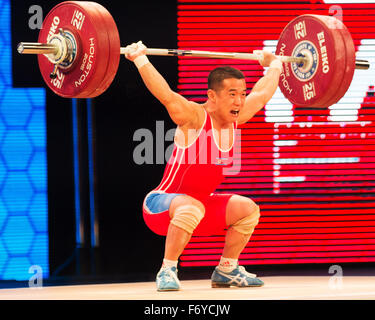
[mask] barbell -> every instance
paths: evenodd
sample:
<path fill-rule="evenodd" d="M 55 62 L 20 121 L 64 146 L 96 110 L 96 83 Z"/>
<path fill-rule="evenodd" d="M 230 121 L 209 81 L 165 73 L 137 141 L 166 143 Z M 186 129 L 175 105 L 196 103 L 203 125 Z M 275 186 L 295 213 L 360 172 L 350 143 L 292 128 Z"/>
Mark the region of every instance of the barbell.
<path fill-rule="evenodd" d="M 121 54 L 125 54 L 129 49 L 121 47 L 118 29 L 113 18 L 106 8 L 96 2 L 76 1 L 65 1 L 55 6 L 46 16 L 37 43 L 22 42 L 16 47 L 20 54 L 37 54 L 39 66 L 42 76 L 48 87 L 57 95 L 68 98 L 93 98 L 107 90 L 116 75 Z M 308 107 L 327 107 L 339 101 L 349 88 L 355 69 L 369 69 L 369 62 L 365 60 L 356 60 L 354 44 L 349 31 L 341 21 L 333 17 L 307 14 L 297 17 L 289 22 L 280 35 L 275 54 L 283 63 L 283 71 L 280 77 L 279 86 L 285 97 L 294 105 Z M 147 48 L 146 55 L 200 57 L 251 60 L 260 60 L 261 56 L 255 53 L 225 52 Z"/>

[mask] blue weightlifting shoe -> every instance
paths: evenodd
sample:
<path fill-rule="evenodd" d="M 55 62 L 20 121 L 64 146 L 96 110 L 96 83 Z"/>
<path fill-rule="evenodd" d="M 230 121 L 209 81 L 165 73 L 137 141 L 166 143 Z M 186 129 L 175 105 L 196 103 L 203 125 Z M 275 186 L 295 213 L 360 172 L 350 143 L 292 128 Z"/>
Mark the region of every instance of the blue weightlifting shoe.
<path fill-rule="evenodd" d="M 235 269 L 228 273 L 224 272 L 220 270 L 216 267 L 212 275 L 211 280 L 211 284 L 212 288 L 227 288 L 231 286 L 242 287 L 259 287 L 264 285 L 264 282 L 258 278 L 257 278 L 255 274 L 248 273 L 243 266 L 237 266 Z"/>
<path fill-rule="evenodd" d="M 180 283 L 178 278 L 177 277 L 177 272 L 178 272 L 176 267 L 167 267 L 163 266 L 158 273 L 156 278 L 157 290 L 158 291 L 178 291 L 180 288 Z"/>

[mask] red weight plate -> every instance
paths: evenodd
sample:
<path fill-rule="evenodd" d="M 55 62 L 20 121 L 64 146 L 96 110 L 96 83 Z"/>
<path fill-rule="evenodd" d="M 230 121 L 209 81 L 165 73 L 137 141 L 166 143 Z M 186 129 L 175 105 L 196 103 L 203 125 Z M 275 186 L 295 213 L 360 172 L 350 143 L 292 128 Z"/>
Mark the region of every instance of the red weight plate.
<path fill-rule="evenodd" d="M 73 64 L 69 68 L 65 69 L 59 67 L 56 79 L 50 79 L 50 74 L 55 66 L 43 55 L 38 55 L 39 66 L 43 77 L 50 89 L 60 96 L 70 98 L 86 98 L 99 87 L 102 82 L 107 70 L 109 55 L 109 51 L 108 34 L 106 28 L 100 25 L 102 18 L 100 14 L 85 2 L 66 1 L 59 4 L 52 9 L 46 17 L 39 35 L 39 42 L 43 43 L 47 43 L 51 37 L 61 28 L 69 34 L 71 34 L 79 45 L 77 55 Z"/>
<path fill-rule="evenodd" d="M 109 44 L 108 51 L 109 49 L 109 57 L 108 61 L 107 70 L 104 78 L 100 85 L 94 92 L 90 94 L 90 97 L 94 97 L 97 96 L 103 92 L 109 87 L 113 80 L 117 72 L 120 59 L 120 39 L 117 27 L 115 22 L 108 10 L 101 5 L 94 2 L 88 2 L 88 5 L 94 6 L 102 18 L 102 25 L 107 31 L 108 40 Z"/>
<path fill-rule="evenodd" d="M 355 69 L 355 60 L 356 60 L 354 43 L 351 35 L 349 31 L 346 27 L 341 21 L 337 20 L 334 25 L 334 31 L 340 35 L 342 40 L 345 45 L 346 60 L 342 67 L 344 70 L 344 75 L 341 84 L 333 98 L 328 102 L 328 106 L 336 103 L 345 95 L 349 88 L 352 81 Z"/>
<path fill-rule="evenodd" d="M 338 79 L 335 85 L 331 90 L 332 94 L 329 100 L 324 102 L 326 106 L 329 106 L 336 102 L 336 97 L 340 91 L 341 86 L 343 81 L 345 77 L 345 70 L 346 60 L 347 56 L 346 55 L 345 44 L 342 38 L 342 36 L 338 28 L 342 27 L 342 22 L 337 19 L 333 17 L 329 16 L 318 16 L 318 18 L 324 22 L 330 29 L 332 33 L 333 38 L 337 41 L 342 42 L 344 47 L 343 52 L 345 56 L 342 60 L 342 66 L 340 66 L 340 70 L 341 70 L 343 75 L 342 78 Z"/>
<path fill-rule="evenodd" d="M 296 63 L 284 63 L 284 70 L 280 78 L 279 86 L 285 97 L 290 101 L 297 106 L 308 107 L 327 107 L 329 102 L 336 93 L 344 75 L 344 69 L 342 67 L 346 59 L 345 50 L 345 46 L 341 38 L 336 37 L 330 26 L 324 16 L 312 15 L 302 15 L 291 21 L 284 29 L 280 36 L 276 50 L 276 54 L 288 56 L 294 56 L 303 55 L 309 57 L 309 63 L 301 67 Z"/>

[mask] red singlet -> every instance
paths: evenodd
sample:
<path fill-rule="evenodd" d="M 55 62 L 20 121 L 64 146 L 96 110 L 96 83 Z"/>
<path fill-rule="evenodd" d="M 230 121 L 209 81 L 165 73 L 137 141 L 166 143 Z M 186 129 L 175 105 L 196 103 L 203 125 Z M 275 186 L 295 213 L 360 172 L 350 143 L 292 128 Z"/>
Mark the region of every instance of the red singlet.
<path fill-rule="evenodd" d="M 152 191 L 147 195 L 143 204 L 143 213 L 144 219 L 149 228 L 158 234 L 166 235 L 170 220 L 169 213 L 169 205 L 159 212 L 154 212 L 147 205 L 147 199 L 152 194 L 159 193 L 164 195 L 179 194 L 186 194 L 202 202 L 205 207 L 205 216 L 193 234 L 220 234 L 226 227 L 225 217 L 226 211 L 226 206 L 232 194 L 215 194 L 213 193 L 229 171 L 233 164 L 233 152 L 237 127 L 236 122 L 233 126 L 233 140 L 231 147 L 226 150 L 222 150 L 216 141 L 213 129 L 212 120 L 208 113 L 205 110 L 205 120 L 197 138 L 191 143 L 185 147 L 180 146 L 175 142 L 172 154 L 167 163 L 162 180 L 156 189 Z M 229 134 L 229 128 L 228 131 L 222 134 L 223 137 Z"/>
<path fill-rule="evenodd" d="M 235 135 L 236 123 L 233 127 L 233 142 L 228 150 L 224 150 L 220 149 L 214 135 L 211 117 L 205 112 L 205 120 L 197 139 L 188 146 L 184 147 L 178 146 L 175 142 L 172 154 L 166 166 L 163 177 L 161 182 L 155 191 L 170 193 L 181 193 L 189 195 L 199 200 L 204 201 L 210 194 L 214 192 L 218 185 L 223 181 L 225 174 L 233 164 L 233 147 L 235 139 Z"/>

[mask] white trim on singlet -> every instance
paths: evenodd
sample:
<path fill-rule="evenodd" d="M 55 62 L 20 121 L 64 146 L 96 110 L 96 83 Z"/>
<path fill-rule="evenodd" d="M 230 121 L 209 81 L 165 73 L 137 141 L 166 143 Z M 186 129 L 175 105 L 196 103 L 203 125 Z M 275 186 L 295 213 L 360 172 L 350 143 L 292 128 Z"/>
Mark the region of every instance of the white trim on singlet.
<path fill-rule="evenodd" d="M 173 171 L 175 171 L 173 176 L 170 182 L 167 187 L 164 188 L 164 190 L 168 190 L 168 189 L 174 180 L 176 175 L 179 170 L 181 163 L 184 158 L 186 148 L 182 149 L 178 148 L 178 150 L 182 150 L 181 158 L 182 159 L 178 160 L 178 165 L 176 169 Z M 177 156 L 176 157 L 177 159 Z"/>
<path fill-rule="evenodd" d="M 177 149 L 175 158 L 173 162 L 172 166 L 165 180 L 160 187 L 155 190 L 160 191 L 164 191 L 168 189 L 173 182 L 178 171 L 180 167 L 182 160 L 184 159 L 185 151 L 186 150 L 196 142 L 206 124 L 207 118 L 207 113 L 205 109 L 204 108 L 205 115 L 205 119 L 203 124 L 199 130 L 199 132 L 193 142 L 186 146 L 180 146 L 175 140 L 176 149 Z M 179 156 L 179 151 L 182 150 L 181 157 L 180 155 L 180 160 L 178 160 Z M 169 180 L 172 173 L 173 172 L 174 172 L 173 176 L 169 182 L 167 181 Z M 177 168 L 175 168 L 176 163 L 178 163 Z M 165 188 L 165 186 L 168 183 L 168 185 Z"/>
<path fill-rule="evenodd" d="M 235 140 L 235 128 L 234 123 L 232 124 L 233 136 L 233 140 L 231 145 L 229 149 L 226 150 L 222 149 L 221 149 L 216 140 L 215 133 L 215 128 L 214 128 L 211 116 L 210 115 L 211 124 L 211 128 L 214 142 L 219 151 L 224 152 L 229 152 L 233 147 Z"/>
<path fill-rule="evenodd" d="M 179 151 L 182 150 L 182 155 L 184 155 L 184 149 L 182 149 L 177 146 L 175 159 L 174 157 L 173 162 L 173 163 L 169 171 L 168 175 L 162 184 L 155 190 L 160 191 L 164 191 L 169 187 L 173 180 L 179 168 L 182 161 L 177 159 L 179 158 Z M 164 188 L 165 185 L 168 181 L 169 180 L 172 173 L 173 171 L 174 173 L 172 179 L 167 188 Z M 177 169 L 175 169 L 176 162 L 177 164 L 178 162 Z"/>
<path fill-rule="evenodd" d="M 176 146 L 181 149 L 186 149 L 193 145 L 196 142 L 200 135 L 202 131 L 206 124 L 207 118 L 207 111 L 204 109 L 203 109 L 205 113 L 205 119 L 203 124 L 199 130 L 199 132 L 194 140 L 195 141 L 192 141 L 189 145 L 185 146 L 181 146 L 175 141 Z"/>
<path fill-rule="evenodd" d="M 235 126 L 233 123 L 233 139 L 231 147 L 227 150 L 224 150 L 219 147 L 216 141 L 213 129 L 212 119 L 208 114 L 205 109 L 205 119 L 203 124 L 199 131 L 199 133 L 194 141 L 187 146 L 179 146 L 175 141 L 176 149 L 176 155 L 174 159 L 173 158 L 173 163 L 169 171 L 168 175 L 160 186 L 154 191 L 161 192 L 166 192 L 173 182 L 179 169 L 183 159 L 185 155 L 185 151 L 195 143 L 198 139 L 203 129 L 206 125 L 207 117 L 208 115 L 210 117 L 211 125 L 211 129 L 213 134 L 215 146 L 222 152 L 226 152 L 230 151 L 233 147 L 235 140 Z M 175 166 L 177 162 L 177 167 Z"/>

